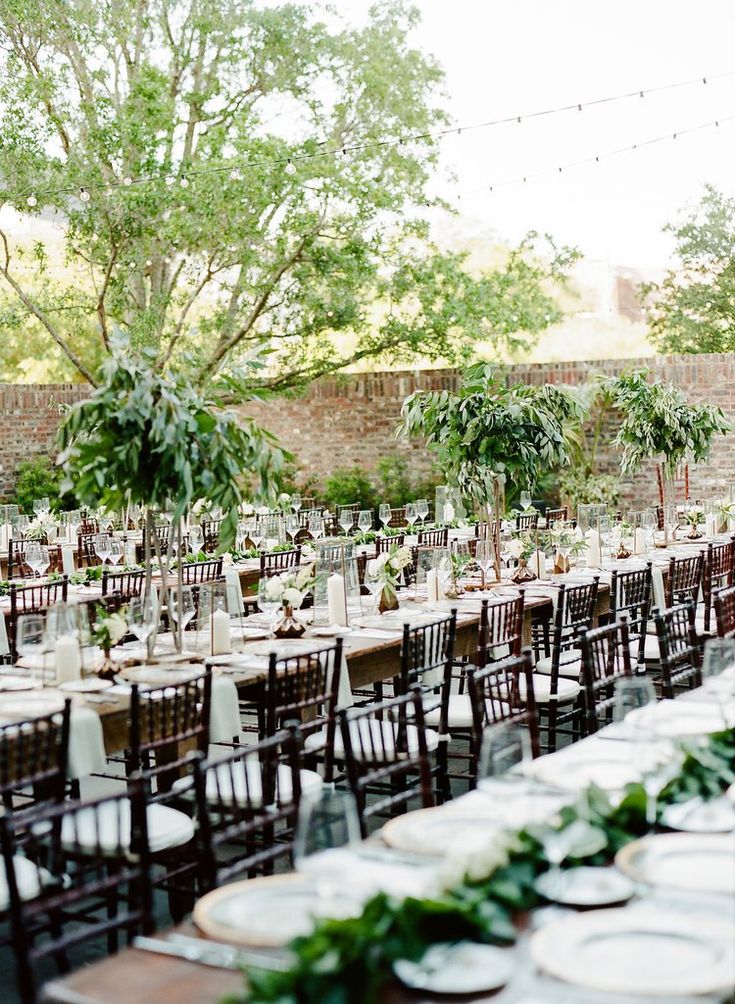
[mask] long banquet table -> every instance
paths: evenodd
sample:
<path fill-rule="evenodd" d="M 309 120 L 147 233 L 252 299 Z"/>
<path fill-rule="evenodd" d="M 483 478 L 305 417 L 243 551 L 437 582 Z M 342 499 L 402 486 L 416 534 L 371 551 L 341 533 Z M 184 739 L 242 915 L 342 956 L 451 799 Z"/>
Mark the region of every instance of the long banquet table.
<path fill-rule="evenodd" d="M 117 955 L 45 984 L 42 997 L 45 1004 L 148 1004 L 216 1004 L 229 994 L 243 993 L 244 983 L 240 973 L 128 947 Z M 395 981 L 380 996 L 380 1004 L 414 1004 L 439 1000 L 455 1004 L 493 1000 L 500 1004 L 648 1004 L 653 998 L 597 992 L 560 981 L 538 971 L 530 955 L 530 932 L 543 925 L 543 910 L 572 913 L 565 908 L 545 907 L 521 919 L 519 938 L 515 945 L 503 950 L 514 954 L 513 975 L 505 987 L 496 992 L 456 996 L 431 994 L 407 990 Z M 661 887 L 637 892 L 630 909 L 643 902 L 664 909 L 678 908 L 690 913 L 694 925 L 698 916 L 724 915 L 735 919 L 735 900 L 724 894 L 718 896 L 682 892 Z M 729 1001 L 730 994 L 719 994 L 669 998 L 677 1004 Z M 159 934 L 164 940 L 169 933 L 183 934 L 207 941 L 191 922 Z M 592 736 L 575 745 L 582 755 L 600 742 L 627 743 L 619 738 L 608 739 Z M 677 701 L 702 700 L 700 690 L 682 695 Z M 457 803 L 474 796 L 468 795 L 456 799 Z"/>

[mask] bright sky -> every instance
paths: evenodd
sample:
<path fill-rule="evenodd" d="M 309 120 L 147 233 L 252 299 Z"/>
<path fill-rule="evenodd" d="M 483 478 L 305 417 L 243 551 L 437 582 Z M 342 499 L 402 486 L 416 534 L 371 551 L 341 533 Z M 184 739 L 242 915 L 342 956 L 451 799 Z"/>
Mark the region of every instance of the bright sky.
<path fill-rule="evenodd" d="M 441 195 L 453 199 L 463 215 L 513 241 L 530 229 L 550 232 L 558 239 L 578 246 L 588 256 L 628 266 L 661 268 L 671 252 L 671 239 L 660 230 L 682 205 L 695 200 L 706 181 L 732 194 L 735 190 L 735 118 L 719 126 L 558 174 L 558 166 L 735 114 L 735 4 L 730 0 L 492 0 L 414 0 L 424 19 L 414 38 L 417 46 L 436 55 L 446 72 L 447 107 L 457 126 L 732 71 L 734 76 L 582 111 L 567 112 L 538 120 L 470 132 L 444 140 L 446 164 L 457 174 L 457 182 L 440 184 Z M 350 18 L 362 20 L 369 6 L 368 0 L 339 0 L 338 10 Z M 524 184 L 500 185 L 547 169 L 551 174 Z M 496 194 L 486 192 L 490 183 L 500 186 Z"/>

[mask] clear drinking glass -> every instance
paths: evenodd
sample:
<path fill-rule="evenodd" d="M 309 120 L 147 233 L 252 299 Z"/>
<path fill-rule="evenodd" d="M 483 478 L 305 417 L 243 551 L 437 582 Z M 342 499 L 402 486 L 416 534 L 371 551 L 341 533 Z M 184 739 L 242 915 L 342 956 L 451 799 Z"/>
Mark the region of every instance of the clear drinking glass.
<path fill-rule="evenodd" d="M 300 530 L 300 522 L 298 514 L 294 513 L 286 516 L 284 520 L 284 525 L 286 533 L 291 539 L 292 545 L 295 545 L 295 540 Z"/>
<path fill-rule="evenodd" d="M 350 858 L 343 858 L 341 852 L 361 842 L 361 835 L 358 811 L 354 796 L 350 792 L 333 790 L 325 787 L 317 793 L 303 796 L 300 803 L 294 843 L 294 861 L 296 870 L 313 878 L 318 899 L 324 904 L 329 902 L 331 914 L 344 888 L 355 862 Z"/>
<path fill-rule="evenodd" d="M 16 633 L 16 648 L 19 656 L 26 662 L 28 667 L 43 673 L 45 666 L 45 658 L 47 653 L 45 623 L 44 616 L 36 614 L 22 614 L 18 617 Z"/>
<path fill-rule="evenodd" d="M 415 502 L 417 515 L 421 521 L 423 526 L 424 523 L 429 514 L 429 507 L 428 500 L 424 499 L 420 499 Z"/>
<path fill-rule="evenodd" d="M 405 506 L 405 519 L 408 526 L 412 528 L 418 517 L 418 515 L 415 503 L 407 503 Z"/>
<path fill-rule="evenodd" d="M 106 563 L 109 556 L 110 543 L 111 539 L 108 534 L 100 534 L 94 537 L 94 548 L 95 552 L 104 565 Z"/>
<path fill-rule="evenodd" d="M 110 538 L 109 541 L 107 554 L 109 562 L 114 566 L 116 566 L 122 562 L 124 558 L 124 542 L 121 540 Z"/>
<path fill-rule="evenodd" d="M 391 521 L 391 506 L 387 503 L 381 503 L 378 512 L 379 519 L 383 524 L 385 529 Z"/>
<path fill-rule="evenodd" d="M 191 525 L 188 534 L 190 552 L 196 555 L 202 551 L 203 545 L 203 533 L 201 527 L 197 525 Z M 238 531 L 240 526 L 238 523 Z"/>
<path fill-rule="evenodd" d="M 43 498 L 33 501 L 33 511 L 40 517 L 46 516 L 50 510 L 50 500 L 47 496 Z"/>
<path fill-rule="evenodd" d="M 317 514 L 309 515 L 308 530 L 313 539 L 317 540 L 323 536 L 324 532 L 324 521 L 322 516 Z"/>
<path fill-rule="evenodd" d="M 154 597 L 145 595 L 131 598 L 128 604 L 127 619 L 130 632 L 136 637 L 144 651 L 144 663 L 147 655 L 147 644 L 157 625 L 158 611 Z"/>
<path fill-rule="evenodd" d="M 354 510 L 344 508 L 340 511 L 339 518 L 339 524 L 342 528 L 346 536 L 354 526 L 355 515 Z"/>
<path fill-rule="evenodd" d="M 656 698 L 653 682 L 644 675 L 637 675 L 620 679 L 615 683 L 614 695 L 613 722 L 623 722 L 629 713 L 650 704 L 655 704 Z"/>
<path fill-rule="evenodd" d="M 361 532 L 366 533 L 372 529 L 372 523 L 373 517 L 372 510 L 360 510 L 358 517 L 358 527 Z"/>
<path fill-rule="evenodd" d="M 299 493 L 295 493 L 291 495 L 291 501 L 290 503 L 292 508 L 297 515 L 302 506 L 302 498 Z"/>
<path fill-rule="evenodd" d="M 641 774 L 641 782 L 646 794 L 646 821 L 650 830 L 656 827 L 658 812 L 658 802 L 662 792 L 670 782 L 678 776 L 684 756 L 670 741 L 649 734 L 644 734 L 635 742 L 635 759 Z"/>
<path fill-rule="evenodd" d="M 194 599 L 193 590 L 191 586 L 175 586 L 169 590 L 168 599 L 169 610 L 173 619 L 182 632 L 184 631 L 195 615 L 196 611 L 196 607 Z"/>
<path fill-rule="evenodd" d="M 364 580 L 364 584 L 371 595 L 373 613 L 377 613 L 379 599 L 383 584 L 383 573 L 378 567 L 374 559 L 367 561 L 365 569 Z"/>
<path fill-rule="evenodd" d="M 532 498 L 530 492 L 526 491 L 522 491 L 520 494 L 520 501 L 521 507 L 525 510 L 531 509 L 532 504 Z"/>
<path fill-rule="evenodd" d="M 519 786 L 523 788 L 523 779 L 517 774 L 520 767 L 531 761 L 531 748 L 528 730 L 517 724 L 509 721 L 490 725 L 483 732 L 478 769 L 477 785 L 479 790 L 488 793 L 505 795 L 510 791 L 518 792 Z"/>
<path fill-rule="evenodd" d="M 485 589 L 488 572 L 492 569 L 494 562 L 493 545 L 486 540 L 482 539 L 478 539 L 475 552 L 475 560 L 481 571 L 482 577 L 482 588 Z"/>
<path fill-rule="evenodd" d="M 268 587 L 272 577 L 264 576 L 259 579 L 258 600 L 258 605 L 260 610 L 265 614 L 269 624 L 272 628 L 275 615 L 278 610 L 281 606 L 281 597 L 274 598 Z"/>

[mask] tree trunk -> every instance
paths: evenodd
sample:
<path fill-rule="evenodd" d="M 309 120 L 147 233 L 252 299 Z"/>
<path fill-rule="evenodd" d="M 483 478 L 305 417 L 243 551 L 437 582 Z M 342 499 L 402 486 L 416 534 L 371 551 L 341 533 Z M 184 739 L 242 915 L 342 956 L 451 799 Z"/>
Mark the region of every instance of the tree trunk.
<path fill-rule="evenodd" d="M 486 507 L 486 516 L 487 524 L 485 536 L 488 548 L 493 555 L 493 568 L 496 581 L 501 582 L 501 569 L 500 546 L 501 523 L 504 506 L 504 487 L 500 479 L 494 478 L 492 498 Z"/>

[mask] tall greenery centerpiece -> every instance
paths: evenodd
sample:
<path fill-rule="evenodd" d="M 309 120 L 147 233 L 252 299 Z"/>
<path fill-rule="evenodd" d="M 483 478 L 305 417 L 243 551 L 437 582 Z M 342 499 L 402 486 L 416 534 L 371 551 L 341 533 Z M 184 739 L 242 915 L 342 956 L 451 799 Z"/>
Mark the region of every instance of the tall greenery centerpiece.
<path fill-rule="evenodd" d="M 708 458 L 715 435 L 725 435 L 730 428 L 720 407 L 708 404 L 689 405 L 682 390 L 672 383 L 658 379 L 650 380 L 650 371 L 641 369 L 609 381 L 616 403 L 624 418 L 612 445 L 623 448 L 620 463 L 622 474 L 632 474 L 639 470 L 646 460 L 658 460 L 662 466 L 664 491 L 664 509 L 672 503 L 671 487 L 677 466 L 690 459 L 696 462 Z M 668 539 L 667 521 L 664 520 L 666 543 Z"/>
<path fill-rule="evenodd" d="M 222 409 L 215 393 L 204 395 L 183 376 L 153 368 L 154 350 L 146 349 L 130 354 L 120 343 L 103 368 L 103 380 L 87 399 L 74 405 L 63 420 L 59 435 L 61 451 L 57 461 L 64 473 L 63 488 L 72 491 L 82 506 L 96 507 L 101 504 L 120 512 L 132 503 L 145 507 L 146 590 L 151 593 L 151 544 L 161 565 L 163 591 L 167 587 L 174 548 L 181 544 L 182 520 L 189 507 L 204 498 L 222 508 L 224 515 L 220 530 L 220 548 L 227 549 L 234 543 L 243 484 L 257 478 L 265 491 L 284 458 L 271 436 L 248 420 Z M 154 524 L 154 509 L 172 511 L 172 530 L 167 551 L 161 554 Z M 178 579 L 181 586 L 181 561 L 178 562 Z"/>
<path fill-rule="evenodd" d="M 496 578 L 500 579 L 499 529 L 504 507 L 503 497 L 506 484 L 531 490 L 544 472 L 569 463 L 569 449 L 564 426 L 583 415 L 582 407 L 569 390 L 551 385 L 506 385 L 497 368 L 493 364 L 479 363 L 467 368 L 458 391 L 418 391 L 404 401 L 398 434 L 425 437 L 428 447 L 436 452 L 442 471 L 486 514 L 488 542 L 492 543 Z M 496 533 L 492 533 L 493 519 L 496 523 Z"/>

